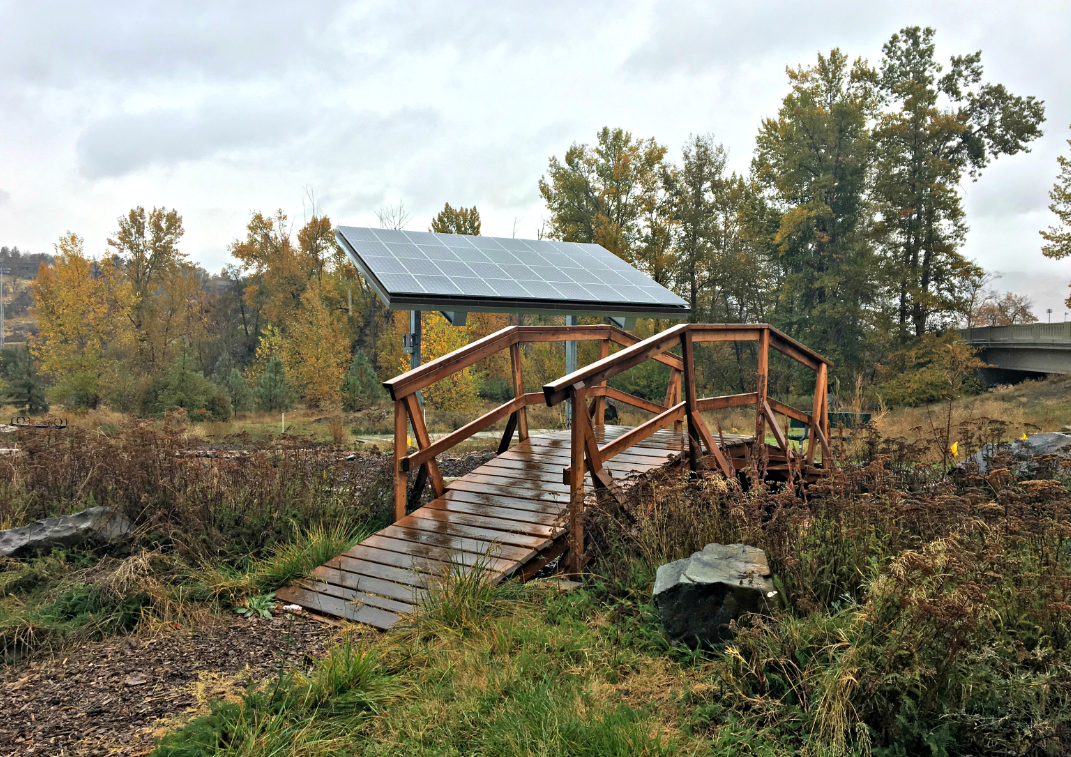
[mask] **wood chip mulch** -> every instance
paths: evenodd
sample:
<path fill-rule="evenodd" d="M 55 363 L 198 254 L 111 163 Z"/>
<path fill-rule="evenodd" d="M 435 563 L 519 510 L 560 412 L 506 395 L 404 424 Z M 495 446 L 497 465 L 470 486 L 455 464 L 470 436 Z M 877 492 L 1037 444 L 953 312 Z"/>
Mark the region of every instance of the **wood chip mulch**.
<path fill-rule="evenodd" d="M 337 626 L 310 616 L 284 616 L 271 619 L 223 618 L 211 626 L 195 629 L 173 628 L 168 631 L 89 643 L 51 658 L 0 666 L 0 755 L 76 755 L 133 757 L 150 753 L 158 737 L 205 711 L 211 699 L 237 696 L 249 682 L 271 680 L 284 664 L 306 671 L 340 630 Z"/>

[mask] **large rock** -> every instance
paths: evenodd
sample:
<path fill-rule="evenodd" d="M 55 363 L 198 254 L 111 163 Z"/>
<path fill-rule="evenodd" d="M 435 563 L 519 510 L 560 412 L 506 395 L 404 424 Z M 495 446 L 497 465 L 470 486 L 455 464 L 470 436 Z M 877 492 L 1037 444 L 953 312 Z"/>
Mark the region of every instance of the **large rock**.
<path fill-rule="evenodd" d="M 0 532 L 0 556 L 11 557 L 21 557 L 41 552 L 47 552 L 56 547 L 70 548 L 103 546 L 129 533 L 134 525 L 122 514 L 105 507 L 93 507 L 75 514 L 43 519 L 25 526 Z"/>
<path fill-rule="evenodd" d="M 1015 441 L 1008 445 L 986 445 L 969 459 L 978 465 L 980 473 L 987 474 L 990 459 L 1000 452 L 1009 452 L 1013 460 L 1021 464 L 1020 473 L 1030 473 L 1033 466 L 1031 462 L 1035 456 L 1053 454 L 1063 457 L 1071 457 L 1071 434 L 1056 432 L 1047 432 L 1030 435 L 1027 439 Z"/>
<path fill-rule="evenodd" d="M 740 544 L 725 545 L 712 543 L 687 558 L 658 567 L 654 590 L 654 599 L 669 638 L 693 647 L 722 640 L 730 635 L 729 622 L 745 613 L 768 612 L 776 595 L 765 553 L 760 549 Z"/>

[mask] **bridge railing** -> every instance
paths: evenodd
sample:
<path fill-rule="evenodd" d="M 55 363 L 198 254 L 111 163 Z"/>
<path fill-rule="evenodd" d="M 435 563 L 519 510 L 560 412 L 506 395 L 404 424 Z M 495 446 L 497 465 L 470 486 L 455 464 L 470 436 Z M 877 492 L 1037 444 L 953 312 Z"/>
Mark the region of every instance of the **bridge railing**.
<path fill-rule="evenodd" d="M 418 502 L 424 488 L 430 482 L 436 498 L 443 495 L 445 488 L 436 460 L 437 456 L 504 419 L 509 419 L 498 449 L 500 453 L 508 449 L 516 433 L 522 442 L 529 434 L 526 407 L 545 403 L 544 393 L 525 393 L 520 347 L 524 343 L 566 341 L 599 341 L 601 359 L 608 356 L 610 342 L 628 347 L 641 342 L 638 337 L 610 325 L 572 326 L 514 326 L 508 327 L 383 383 L 394 404 L 393 512 L 395 521 L 405 517 L 407 505 Z M 417 392 L 504 350 L 510 351 L 514 397 L 455 431 L 432 443 L 417 400 Z M 603 386 L 593 397 L 590 413 L 601 426 L 604 420 L 606 396 L 645 409 L 662 408 L 644 399 Z M 668 365 L 672 372 L 666 403 L 679 400 L 680 376 L 683 366 L 682 360 L 674 355 L 657 355 L 652 358 Z M 407 497 L 408 472 L 418 470 L 412 491 Z M 410 453 L 407 445 L 410 426 L 416 450 Z"/>
<path fill-rule="evenodd" d="M 964 340 L 973 345 L 1006 344 L 1071 344 L 1071 322 L 1025 324 L 1001 326 L 975 327 L 959 330 Z"/>
<path fill-rule="evenodd" d="M 804 458 L 807 469 L 813 465 L 817 446 L 821 446 L 824 461 L 833 461 L 829 446 L 828 407 L 828 360 L 767 324 L 681 324 L 630 346 L 542 387 L 549 407 L 568 400 L 572 405 L 570 465 L 564 472 L 564 481 L 571 490 L 568 516 L 570 547 L 566 572 L 579 572 L 584 540 L 582 519 L 585 475 L 590 472 L 594 487 L 613 488 L 612 478 L 604 463 L 667 426 L 686 422 L 689 436 L 688 457 L 693 470 L 699 467 L 705 449 L 725 476 L 734 479 L 736 473 L 701 416 L 701 412 L 756 404 L 756 439 L 764 440 L 767 423 L 788 464 L 790 482 L 794 463 L 803 469 L 804 461 L 795 457 L 776 419 L 779 414 L 810 425 L 809 441 Z M 679 393 L 673 403 L 668 392 L 664 409 L 656 406 L 644 408 L 657 413 L 653 418 L 601 447 L 597 443 L 586 401 L 592 397 L 605 396 L 607 380 L 650 359 L 660 359 L 679 344 L 682 354 L 683 401 Z M 758 341 L 757 392 L 706 398 L 697 397 L 693 348 L 697 342 Z M 767 397 L 770 347 L 816 372 L 816 382 L 810 414 Z"/>

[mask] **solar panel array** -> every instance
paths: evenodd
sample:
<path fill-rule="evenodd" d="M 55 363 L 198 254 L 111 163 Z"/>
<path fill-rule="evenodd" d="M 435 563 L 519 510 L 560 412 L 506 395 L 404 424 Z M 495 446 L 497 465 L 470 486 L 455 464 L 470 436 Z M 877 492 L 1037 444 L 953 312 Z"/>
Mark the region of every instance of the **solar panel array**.
<path fill-rule="evenodd" d="M 529 240 L 340 226 L 336 231 L 344 247 L 356 255 L 389 296 L 408 295 L 429 298 L 474 298 L 480 300 L 563 302 L 651 309 L 655 311 L 687 309 L 685 301 L 599 245 L 541 240 Z"/>

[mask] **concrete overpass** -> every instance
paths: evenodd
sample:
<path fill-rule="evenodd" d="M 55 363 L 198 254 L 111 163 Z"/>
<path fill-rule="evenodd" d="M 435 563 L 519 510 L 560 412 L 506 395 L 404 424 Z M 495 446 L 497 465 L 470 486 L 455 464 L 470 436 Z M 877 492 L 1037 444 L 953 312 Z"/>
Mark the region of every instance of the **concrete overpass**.
<path fill-rule="evenodd" d="M 1032 324 L 961 329 L 960 333 L 966 341 L 980 350 L 979 357 L 997 369 L 1012 371 L 1046 374 L 1071 374 L 1071 321 L 1051 324 L 1036 323 Z"/>

